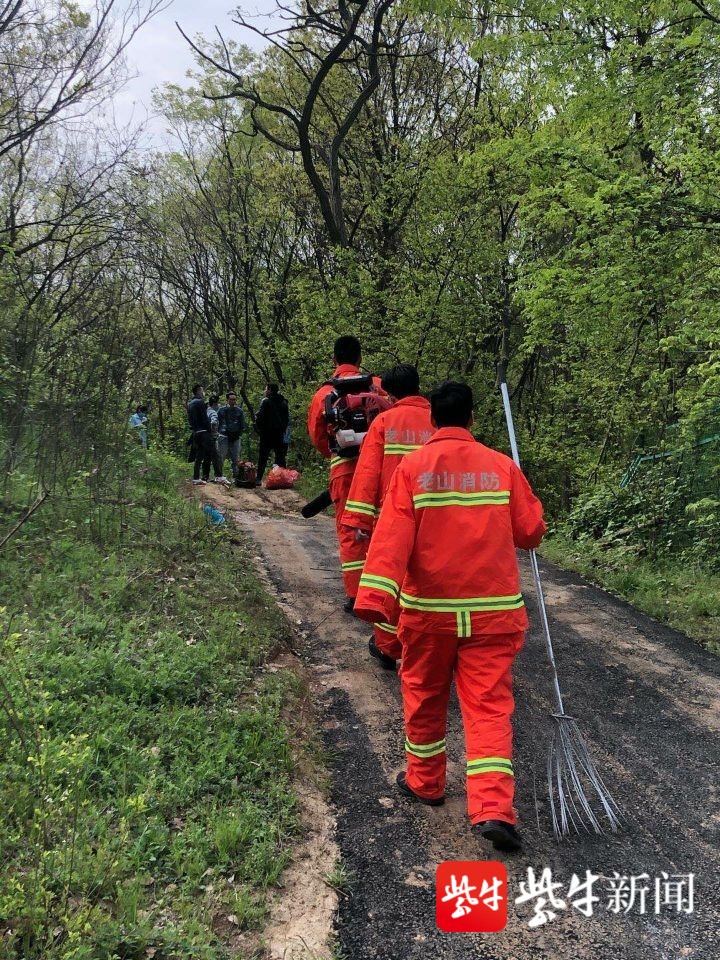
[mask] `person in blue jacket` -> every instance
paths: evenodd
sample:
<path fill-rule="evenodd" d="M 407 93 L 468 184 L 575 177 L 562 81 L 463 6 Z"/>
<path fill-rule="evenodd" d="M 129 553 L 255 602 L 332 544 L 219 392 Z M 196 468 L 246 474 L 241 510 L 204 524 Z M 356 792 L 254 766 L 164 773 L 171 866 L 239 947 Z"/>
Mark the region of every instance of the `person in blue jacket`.
<path fill-rule="evenodd" d="M 244 412 L 237 402 L 237 397 L 234 391 L 229 391 L 226 396 L 227 403 L 221 407 L 218 412 L 219 423 L 218 444 L 218 450 L 223 465 L 229 454 L 231 462 L 233 478 L 237 476 L 240 455 L 241 437 L 246 428 Z"/>

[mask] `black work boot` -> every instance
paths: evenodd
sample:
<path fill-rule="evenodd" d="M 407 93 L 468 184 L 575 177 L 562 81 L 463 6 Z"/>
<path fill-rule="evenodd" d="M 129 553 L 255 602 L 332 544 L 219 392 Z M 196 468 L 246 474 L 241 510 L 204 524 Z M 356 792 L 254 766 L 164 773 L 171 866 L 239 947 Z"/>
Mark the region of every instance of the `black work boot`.
<path fill-rule="evenodd" d="M 374 637 L 371 637 L 368 644 L 369 654 L 376 659 L 385 670 L 396 671 L 397 667 L 397 663 L 394 658 L 382 652 L 376 645 Z"/>
<path fill-rule="evenodd" d="M 496 820 L 488 820 L 473 825 L 473 831 L 479 833 L 483 838 L 492 842 L 494 849 L 504 852 L 517 852 L 522 850 L 522 839 L 514 826 L 504 821 Z"/>
<path fill-rule="evenodd" d="M 355 598 L 347 597 L 343 606 L 343 611 L 351 615 L 354 615 Z"/>
<path fill-rule="evenodd" d="M 445 800 L 444 796 L 433 799 L 424 798 L 415 793 L 406 783 L 406 772 L 401 772 L 397 775 L 396 784 L 398 789 L 403 795 L 420 803 L 426 805 L 436 807 L 444 804 Z"/>

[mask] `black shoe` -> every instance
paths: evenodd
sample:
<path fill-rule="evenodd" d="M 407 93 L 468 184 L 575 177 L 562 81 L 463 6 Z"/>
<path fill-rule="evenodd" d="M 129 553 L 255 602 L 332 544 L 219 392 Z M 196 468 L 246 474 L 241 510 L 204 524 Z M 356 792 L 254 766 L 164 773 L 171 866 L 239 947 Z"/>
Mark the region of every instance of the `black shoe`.
<path fill-rule="evenodd" d="M 397 667 L 397 663 L 395 659 L 379 650 L 373 637 L 371 637 L 368 644 L 369 654 L 376 659 L 385 670 L 396 671 Z"/>
<path fill-rule="evenodd" d="M 445 796 L 433 799 L 424 798 L 418 795 L 407 785 L 405 772 L 401 772 L 397 775 L 396 782 L 399 791 L 405 796 L 425 805 L 435 807 L 443 805 L 445 801 Z"/>
<path fill-rule="evenodd" d="M 479 833 L 483 838 L 492 842 L 494 849 L 504 852 L 517 852 L 522 850 L 522 840 L 516 828 L 511 824 L 498 820 L 488 820 L 474 825 L 473 830 Z"/>
<path fill-rule="evenodd" d="M 343 611 L 353 616 L 354 612 L 355 598 L 347 597 L 343 607 Z"/>

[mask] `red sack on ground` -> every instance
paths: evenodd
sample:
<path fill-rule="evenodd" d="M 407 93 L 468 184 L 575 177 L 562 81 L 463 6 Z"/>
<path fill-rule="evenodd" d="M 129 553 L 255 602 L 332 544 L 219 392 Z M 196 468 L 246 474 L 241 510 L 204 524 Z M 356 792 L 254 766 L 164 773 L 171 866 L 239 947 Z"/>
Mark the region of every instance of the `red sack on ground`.
<path fill-rule="evenodd" d="M 295 482 L 299 477 L 299 472 L 295 470 L 284 468 L 274 465 L 267 477 L 265 483 L 266 489 L 289 489 L 293 488 Z"/>

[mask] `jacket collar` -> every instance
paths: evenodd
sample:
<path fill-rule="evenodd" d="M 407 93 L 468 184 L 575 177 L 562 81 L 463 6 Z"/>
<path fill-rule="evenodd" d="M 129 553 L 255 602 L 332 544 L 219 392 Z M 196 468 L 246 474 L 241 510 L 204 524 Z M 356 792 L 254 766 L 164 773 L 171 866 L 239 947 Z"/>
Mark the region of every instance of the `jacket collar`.
<path fill-rule="evenodd" d="M 467 428 L 452 427 L 438 428 L 428 442 L 432 443 L 443 440 L 451 440 L 466 441 L 476 443 L 475 439 Z"/>
<path fill-rule="evenodd" d="M 361 374 L 361 370 L 356 365 L 350 364 L 340 364 L 335 370 L 333 374 L 333 378 L 352 376 L 356 376 Z"/>
<path fill-rule="evenodd" d="M 393 408 L 404 406 L 422 408 L 424 409 L 430 406 L 429 402 L 426 398 L 419 395 L 412 395 L 399 400 L 393 405 Z"/>

